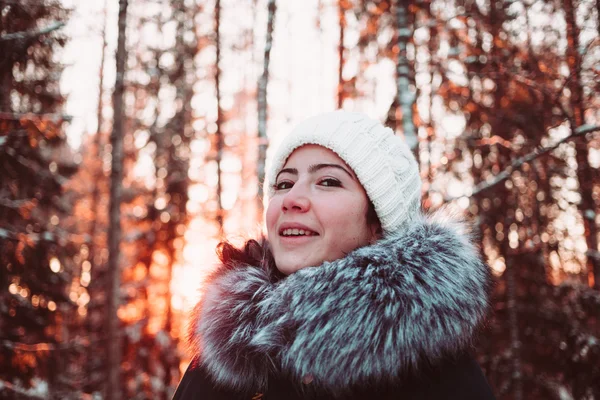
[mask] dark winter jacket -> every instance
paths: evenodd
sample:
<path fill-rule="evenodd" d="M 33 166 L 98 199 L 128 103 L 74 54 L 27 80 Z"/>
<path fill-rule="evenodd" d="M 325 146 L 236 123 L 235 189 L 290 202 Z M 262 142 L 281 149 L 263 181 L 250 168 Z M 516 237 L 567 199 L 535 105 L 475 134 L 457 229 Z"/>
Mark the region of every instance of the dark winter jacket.
<path fill-rule="evenodd" d="M 494 399 L 479 367 L 469 354 L 474 336 L 488 310 L 489 273 L 463 224 L 446 220 L 439 214 L 420 218 L 407 231 L 385 237 L 374 244 L 355 250 L 342 259 L 303 269 L 283 279 L 273 280 L 271 271 L 244 264 L 222 265 L 205 288 L 203 299 L 196 309 L 193 338 L 196 357 L 180 383 L 174 399 L 276 399 Z"/>

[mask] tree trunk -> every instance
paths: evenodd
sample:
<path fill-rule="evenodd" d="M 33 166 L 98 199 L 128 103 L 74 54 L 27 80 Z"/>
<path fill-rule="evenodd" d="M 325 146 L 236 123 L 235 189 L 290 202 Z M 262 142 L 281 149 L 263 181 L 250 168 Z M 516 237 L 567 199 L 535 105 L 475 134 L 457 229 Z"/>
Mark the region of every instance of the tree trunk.
<path fill-rule="evenodd" d="M 600 37 L 600 0 L 596 0 L 597 19 L 596 24 L 598 32 L 598 36 Z"/>
<path fill-rule="evenodd" d="M 505 237 L 502 243 L 503 252 L 505 255 L 506 271 L 505 269 L 506 281 L 506 286 L 507 306 L 510 341 L 510 346 L 512 358 L 512 390 L 515 400 L 523 400 L 523 393 L 521 359 L 521 344 L 519 331 L 518 307 L 516 270 L 518 267 L 515 262 L 514 257 L 507 254 L 510 252 L 507 245 L 507 240 Z"/>
<path fill-rule="evenodd" d="M 191 122 L 192 118 L 192 110 L 193 86 L 187 83 L 194 80 L 194 59 L 198 52 L 198 43 L 190 43 L 183 40 L 187 31 L 186 21 L 193 19 L 197 12 L 196 5 L 190 5 L 194 12 L 190 12 L 183 0 L 173 0 L 172 4 L 174 15 L 177 25 L 176 52 L 178 56 L 175 78 L 172 82 L 176 89 L 176 100 L 181 107 L 171 121 L 167 146 L 168 151 L 166 195 L 169 199 L 170 219 L 166 226 L 167 235 L 166 248 L 169 260 L 167 268 L 167 275 L 164 280 L 167 288 L 165 295 L 167 308 L 164 325 L 164 331 L 171 336 L 174 316 L 171 301 L 170 282 L 172 278 L 174 264 L 181 255 L 181 250 L 176 244 L 181 235 L 178 231 L 179 224 L 188 224 L 188 216 L 186 205 L 189 199 L 188 193 L 189 187 L 189 164 L 190 143 L 193 137 Z M 172 371 L 178 370 L 179 358 L 174 354 L 169 353 L 162 359 L 166 371 L 164 381 L 166 389 L 175 383 Z M 173 394 L 166 390 L 164 394 L 164 399 L 169 399 Z M 172 139 L 178 136 L 182 139 L 177 145 Z"/>
<path fill-rule="evenodd" d="M 258 84 L 257 102 L 258 104 L 258 155 L 257 165 L 258 185 L 258 194 L 257 198 L 258 206 L 258 214 L 262 215 L 264 191 L 263 185 L 265 177 L 265 169 L 266 155 L 268 144 L 268 139 L 266 134 L 267 120 L 267 91 L 269 76 L 269 70 L 270 56 L 273 40 L 274 22 L 276 11 L 276 0 L 268 0 L 268 17 L 266 37 L 264 52 L 263 72 Z"/>
<path fill-rule="evenodd" d="M 569 68 L 569 89 L 571 93 L 571 104 L 572 112 L 571 129 L 572 133 L 585 123 L 584 114 L 585 110 L 584 103 L 584 95 L 581 80 L 581 58 L 579 52 L 579 29 L 576 22 L 576 11 L 573 0 L 563 0 L 563 6 L 566 20 L 568 45 L 566 57 Z M 593 195 L 593 174 L 588 161 L 589 148 L 586 139 L 582 136 L 574 140 L 576 150 L 577 170 L 581 200 L 578 207 L 583 219 L 587 247 L 589 252 L 593 254 L 598 248 L 597 229 L 595 221 L 595 209 Z M 592 256 L 587 256 L 587 264 L 588 280 L 593 288 L 600 289 L 600 260 Z"/>
<path fill-rule="evenodd" d="M 224 213 L 222 205 L 222 182 L 221 165 L 224 145 L 222 127 L 223 114 L 221 106 L 220 81 L 220 76 L 221 72 L 220 67 L 221 52 L 220 43 L 220 13 L 221 11 L 220 0 L 216 0 L 215 5 L 215 44 L 216 48 L 215 75 L 215 82 L 217 106 L 216 133 L 216 152 L 217 174 L 217 217 L 216 217 L 219 228 L 219 232 L 223 233 L 223 227 Z"/>
<path fill-rule="evenodd" d="M 91 238 L 88 250 L 88 260 L 90 264 L 90 283 L 87 288 L 90 293 L 90 299 L 93 300 L 96 296 L 94 292 L 98 290 L 102 290 L 102 285 L 99 285 L 96 279 L 101 262 L 95 263 L 98 258 L 96 249 L 99 232 L 98 228 L 99 218 L 98 206 L 101 195 L 100 184 L 104 182 L 103 164 L 102 161 L 104 141 L 102 128 L 103 122 L 102 110 L 103 106 L 104 65 L 107 46 L 106 35 L 106 27 L 107 5 L 105 0 L 102 33 L 103 44 L 101 51 L 101 56 L 99 72 L 99 88 L 97 114 L 97 128 L 93 143 L 94 158 L 94 162 L 97 167 L 92 173 L 95 177 L 91 198 L 91 203 L 90 210 L 94 216 L 91 220 L 91 224 L 89 233 Z M 103 359 L 98 352 L 96 346 L 91 346 L 88 350 L 88 357 L 86 365 L 86 374 L 88 378 L 92 378 L 96 367 L 96 359 L 101 364 Z M 94 325 L 94 320 L 89 314 L 86 320 L 86 330 L 92 342 L 97 342 L 98 337 L 99 327 Z M 88 313 L 93 313 L 92 308 L 100 306 L 91 301 L 88 307 Z"/>
<path fill-rule="evenodd" d="M 506 269 L 503 277 L 506 282 L 506 292 L 508 319 L 508 325 L 511 353 L 512 370 L 511 375 L 512 392 L 514 400 L 523 400 L 523 377 L 521 357 L 521 349 L 518 308 L 520 304 L 517 288 L 520 283 L 519 266 L 510 246 L 508 237 L 510 225 L 515 221 L 506 211 L 517 207 L 518 201 L 517 197 L 509 188 L 497 188 L 497 195 L 503 200 L 502 209 L 505 213 L 500 213 L 500 208 L 496 211 L 503 216 L 504 235 L 498 244 L 501 253 L 505 260 Z M 495 75 L 494 105 L 496 116 L 492 121 L 492 130 L 494 134 L 506 140 L 510 140 L 513 136 L 512 127 L 504 118 L 505 108 L 503 104 L 507 96 L 507 81 L 501 71 L 502 55 L 502 48 L 498 45 L 503 42 L 501 38 L 502 28 L 505 18 L 503 0 L 493 0 L 490 4 L 489 21 L 493 44 L 491 50 L 492 64 Z M 511 154 L 505 150 L 498 150 L 496 166 L 499 171 L 503 170 L 505 166 L 511 163 Z"/>
<path fill-rule="evenodd" d="M 121 394 L 120 376 L 121 368 L 121 348 L 120 321 L 117 313 L 120 302 L 120 284 L 119 245 L 121 236 L 120 213 L 121 197 L 123 174 L 123 140 L 125 124 L 124 99 L 124 78 L 126 63 L 126 40 L 127 10 L 128 0 L 119 0 L 118 30 L 118 41 L 116 57 L 116 78 L 113 96 L 114 121 L 111 135 L 112 157 L 111 172 L 108 241 L 109 258 L 108 263 L 108 280 L 107 297 L 108 301 L 107 312 L 107 339 L 108 343 L 107 362 L 107 377 L 106 398 L 113 400 L 120 400 Z"/>
<path fill-rule="evenodd" d="M 13 70 L 0 74 L 0 93 L 4 93 L 0 98 L 0 111 L 8 112 L 12 112 L 11 100 L 11 96 L 7 95 L 12 92 L 13 81 L 12 78 L 12 71 Z"/>
<path fill-rule="evenodd" d="M 101 36 L 102 34 L 103 45 L 102 43 L 101 57 L 99 71 L 99 87 L 97 113 L 97 128 L 96 133 L 95 144 L 100 144 L 101 140 L 98 138 L 101 136 L 102 128 L 104 121 L 102 113 L 103 109 L 103 96 L 104 92 L 103 88 L 104 82 L 104 69 L 106 50 L 107 46 L 106 31 L 107 9 L 107 4 L 105 0 L 102 30 Z"/>
<path fill-rule="evenodd" d="M 421 175 L 426 177 L 426 188 L 424 188 L 427 198 L 429 198 L 429 189 L 436 178 L 436 168 L 434 168 L 431 159 L 431 155 L 434 148 L 436 137 L 436 130 L 432 111 L 434 107 L 434 98 L 437 93 L 434 87 L 436 74 L 438 74 L 439 66 L 436 60 L 436 54 L 439 48 L 439 34 L 437 25 L 434 23 L 430 23 L 429 28 L 429 40 L 427 45 L 429 57 L 428 68 L 430 76 L 429 91 L 428 95 L 429 99 L 428 104 L 428 119 L 425 128 L 427 132 L 427 137 L 423 145 L 428 150 L 429 156 L 425 166 L 423 160 L 419 160 L 421 163 L 421 167 L 426 171 Z M 431 3 L 427 3 L 427 17 L 432 22 L 436 22 L 431 7 Z"/>
<path fill-rule="evenodd" d="M 409 13 L 409 7 L 412 2 L 408 0 L 398 0 L 396 3 L 398 38 L 399 51 L 397 65 L 397 93 L 398 103 L 402 111 L 402 123 L 404 136 L 407 143 L 413 152 L 417 152 L 418 141 L 413 118 L 413 107 L 415 103 L 415 97 L 410 88 L 410 81 L 413 75 L 410 62 L 407 55 L 407 50 L 408 44 L 413 34 L 413 28 Z"/>
<path fill-rule="evenodd" d="M 337 108 L 340 109 L 342 108 L 345 96 L 345 91 L 344 87 L 343 70 L 345 64 L 344 49 L 344 39 L 345 29 L 347 24 L 345 14 L 347 6 L 345 0 L 338 0 L 339 33 L 339 38 L 338 53 L 339 57 L 338 80 L 338 97 Z"/>

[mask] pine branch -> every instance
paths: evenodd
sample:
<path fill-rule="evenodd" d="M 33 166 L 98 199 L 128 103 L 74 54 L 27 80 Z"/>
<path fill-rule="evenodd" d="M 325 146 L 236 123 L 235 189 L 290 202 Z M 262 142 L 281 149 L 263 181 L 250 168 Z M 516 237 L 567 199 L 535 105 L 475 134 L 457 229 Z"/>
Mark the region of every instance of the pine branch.
<path fill-rule="evenodd" d="M 476 196 L 494 187 L 510 178 L 512 172 L 521 168 L 524 164 L 532 161 L 554 150 L 562 144 L 570 141 L 576 138 L 593 132 L 600 131 L 600 125 L 592 125 L 586 124 L 574 129 L 572 134 L 564 138 L 553 145 L 548 147 L 540 146 L 531 152 L 524 156 L 516 159 L 505 169 L 492 178 L 481 183 L 475 186 L 470 197 Z M 449 202 L 459 199 L 464 196 L 460 196 L 456 197 L 446 197 L 444 201 Z"/>
<path fill-rule="evenodd" d="M 530 373 L 525 373 L 526 378 L 545 389 L 549 395 L 553 396 L 553 399 L 558 400 L 574 400 L 573 395 L 568 387 L 562 383 L 551 378 L 547 376 L 538 376 L 534 374 Z"/>
<path fill-rule="evenodd" d="M 47 182 L 51 181 L 60 187 L 66 184 L 67 180 L 68 179 L 57 173 L 53 174 L 51 173 L 41 166 L 21 155 L 16 153 L 15 149 L 9 147 L 4 154 L 9 156 L 18 164 L 30 172 L 32 176 L 36 176 L 40 178 L 40 180 Z"/>
<path fill-rule="evenodd" d="M 49 232 L 45 232 L 41 234 L 34 233 L 22 234 L 18 232 L 11 231 L 0 227 L 0 239 L 4 239 L 16 241 L 21 241 L 22 239 L 26 239 L 34 243 L 42 241 L 47 241 L 52 242 L 56 241 L 55 236 Z"/>
<path fill-rule="evenodd" d="M 0 112 L 0 120 L 5 120 L 18 121 L 25 120 L 48 119 L 57 122 L 64 121 L 69 122 L 72 120 L 72 116 L 63 114 L 49 113 L 20 113 Z"/>
<path fill-rule="evenodd" d="M 4 380 L 0 380 L 0 394 L 7 392 L 12 395 L 6 398 L 11 398 L 15 394 L 22 396 L 32 399 L 44 399 L 48 398 L 45 395 L 36 393 L 29 389 L 22 388 L 13 384 L 13 383 Z"/>
<path fill-rule="evenodd" d="M 586 256 L 589 257 L 591 257 L 600 260 L 600 251 L 594 250 L 589 250 L 586 252 Z"/>
<path fill-rule="evenodd" d="M 59 22 L 55 21 L 46 27 L 38 30 L 30 31 L 15 32 L 0 36 L 0 41 L 20 40 L 24 40 L 34 38 L 51 32 L 61 28 L 65 26 L 65 22 Z"/>
<path fill-rule="evenodd" d="M 35 199 L 12 200 L 11 200 L 6 197 L 6 193 L 2 193 L 2 198 L 0 198 L 0 207 L 11 208 L 9 209 L 19 210 L 21 207 L 30 205 L 35 206 Z"/>
<path fill-rule="evenodd" d="M 1 343 L 3 347 L 11 349 L 20 350 L 18 351 L 37 352 L 54 350 L 58 347 L 57 344 L 51 343 L 44 343 L 28 344 L 3 340 Z"/>
<path fill-rule="evenodd" d="M 69 243 L 77 245 L 87 244 L 91 242 L 91 237 L 86 234 L 71 233 L 56 227 L 56 232 L 45 231 L 41 233 L 25 233 L 13 231 L 0 227 L 0 240 L 3 239 L 14 241 L 27 241 L 36 244 L 43 241 L 56 243 L 60 240 L 65 240 Z"/>
<path fill-rule="evenodd" d="M 29 344 L 4 340 L 0 341 L 0 344 L 5 348 L 26 352 L 34 352 L 49 351 L 82 348 L 88 347 L 99 342 L 106 339 L 100 339 L 93 341 L 86 337 L 79 337 L 65 343 L 39 343 Z"/>

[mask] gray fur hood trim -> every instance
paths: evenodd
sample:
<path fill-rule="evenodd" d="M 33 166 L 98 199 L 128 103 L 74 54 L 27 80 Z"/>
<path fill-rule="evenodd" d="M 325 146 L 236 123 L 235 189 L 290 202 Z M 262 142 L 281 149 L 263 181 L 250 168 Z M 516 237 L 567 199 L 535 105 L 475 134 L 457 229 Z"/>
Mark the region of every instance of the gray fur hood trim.
<path fill-rule="evenodd" d="M 457 355 L 470 347 L 474 334 L 488 312 L 489 273 L 463 224 L 449 219 L 441 213 L 419 217 L 405 232 L 384 238 L 374 244 L 355 250 L 342 259 L 303 269 L 277 282 L 270 281 L 268 272 L 258 267 L 246 265 L 220 266 L 204 289 L 203 299 L 196 307 L 192 330 L 192 344 L 199 361 L 218 385 L 238 390 L 257 390 L 266 387 L 269 375 L 283 374 L 298 383 L 310 375 L 314 384 L 332 393 L 339 393 L 361 384 L 391 382 L 450 356 Z"/>

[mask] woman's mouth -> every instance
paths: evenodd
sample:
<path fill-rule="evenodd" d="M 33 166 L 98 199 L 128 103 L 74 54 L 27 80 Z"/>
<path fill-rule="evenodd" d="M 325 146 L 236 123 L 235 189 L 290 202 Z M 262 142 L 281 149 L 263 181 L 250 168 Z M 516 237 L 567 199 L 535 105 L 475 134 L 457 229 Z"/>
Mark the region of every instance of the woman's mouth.
<path fill-rule="evenodd" d="M 283 229 L 280 234 L 281 236 L 286 237 L 310 236 L 318 236 L 318 233 L 309 230 L 303 229 L 290 228 L 286 229 Z"/>

